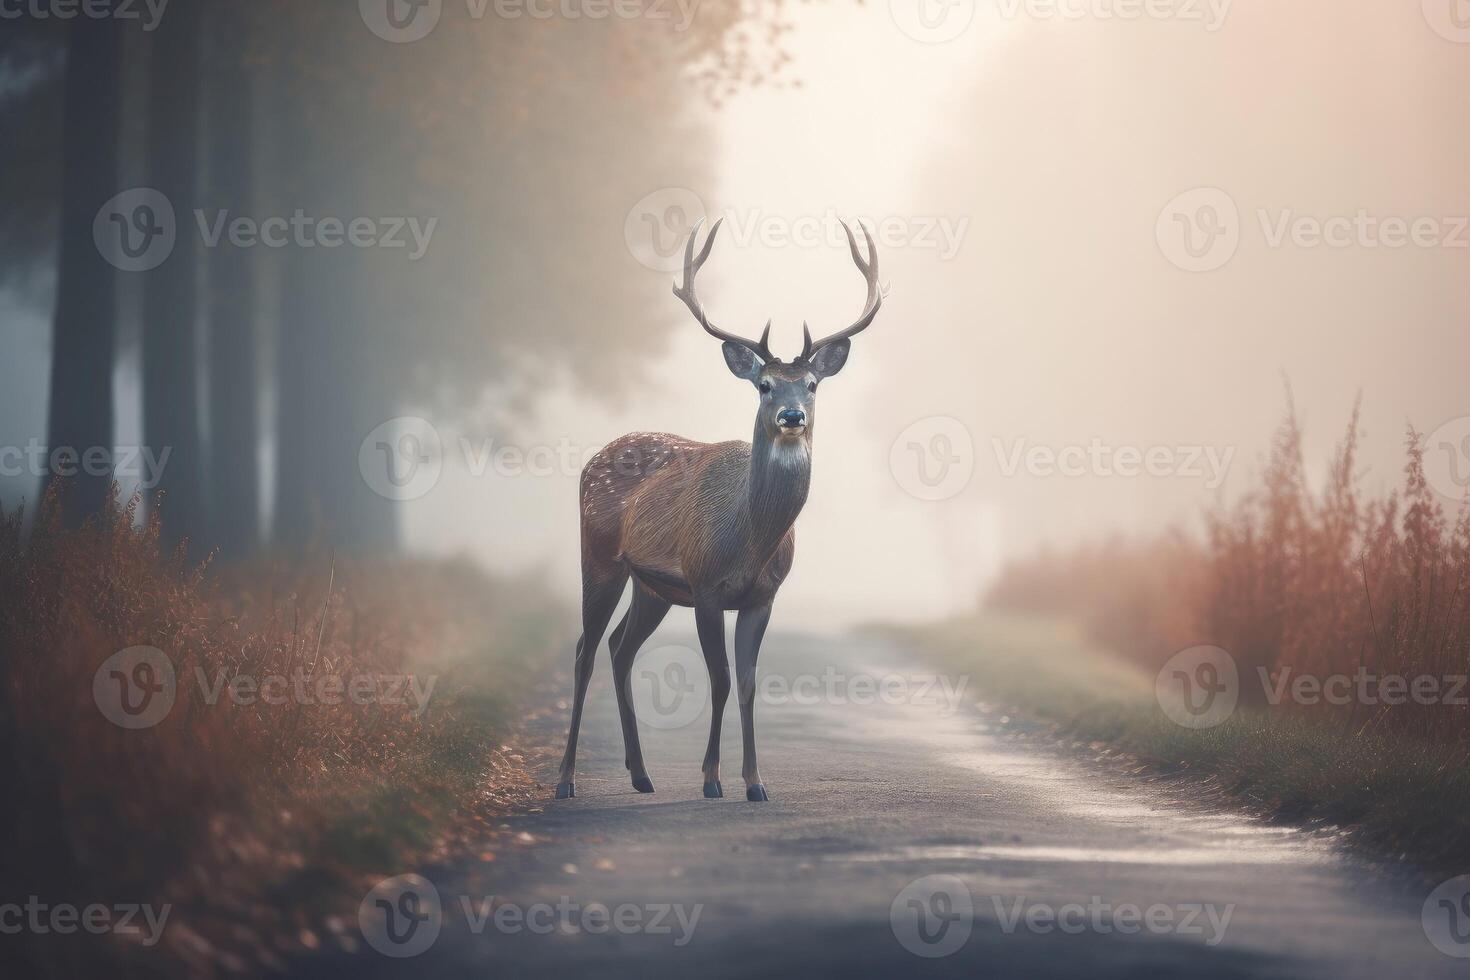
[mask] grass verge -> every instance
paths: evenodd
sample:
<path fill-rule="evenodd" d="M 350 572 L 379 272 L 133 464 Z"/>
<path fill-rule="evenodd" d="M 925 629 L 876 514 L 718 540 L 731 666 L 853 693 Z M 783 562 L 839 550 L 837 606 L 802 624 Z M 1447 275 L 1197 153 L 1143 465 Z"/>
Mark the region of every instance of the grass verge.
<path fill-rule="evenodd" d="M 1153 677 L 1138 666 L 1084 640 L 1082 632 L 1055 620 L 988 613 L 925 627 L 881 629 L 912 644 L 943 668 L 972 675 L 983 697 L 1019 715 L 1045 723 L 1061 737 L 1123 752 L 1149 771 L 1202 779 L 1226 798 L 1264 816 L 1306 825 L 1338 827 L 1350 842 L 1371 857 L 1406 860 L 1436 874 L 1470 872 L 1470 763 L 1463 745 L 1441 745 L 1391 734 L 1364 734 L 1345 727 L 1340 719 L 1240 710 L 1220 726 L 1193 730 L 1170 722 L 1153 699 Z"/>
<path fill-rule="evenodd" d="M 535 798 L 521 728 L 573 620 L 537 584 L 492 578 L 463 563 L 391 559 L 261 560 L 230 568 L 193 567 L 160 550 L 157 526 L 137 524 L 133 507 L 112 508 L 80 529 L 63 528 L 52 496 L 26 537 L 18 512 L 0 521 L 0 758 L 7 789 L 0 797 L 0 862 L 6 869 L 0 902 L 35 898 L 45 906 L 168 907 L 168 919 L 154 935 L 36 931 L 7 939 L 3 953 L 22 953 L 21 975 L 227 976 L 261 974 L 302 953 L 356 947 L 357 923 L 343 918 L 377 879 L 470 853 L 491 859 L 501 813 Z M 147 663 L 115 660 L 137 649 L 149 650 Z"/>

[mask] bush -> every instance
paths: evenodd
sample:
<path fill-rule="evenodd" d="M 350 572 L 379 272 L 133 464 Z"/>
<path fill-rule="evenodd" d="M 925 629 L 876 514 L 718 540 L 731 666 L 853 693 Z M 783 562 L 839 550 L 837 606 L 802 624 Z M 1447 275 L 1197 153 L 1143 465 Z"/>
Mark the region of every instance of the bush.
<path fill-rule="evenodd" d="M 0 520 L 0 758 L 8 768 L 5 853 L 8 885 L 51 902 L 172 904 L 163 957 L 152 951 L 130 968 L 203 974 L 221 965 L 238 968 L 319 942 L 312 901 L 369 869 L 377 871 L 455 831 L 448 810 L 471 813 L 493 795 L 529 791 L 530 779 L 501 744 L 539 660 L 560 646 L 559 611 L 536 589 L 491 581 L 465 565 L 402 560 L 367 562 L 320 560 L 295 566 L 264 560 L 220 571 L 160 552 L 157 520 L 138 526 L 136 497 L 74 529 L 62 527 L 56 491 L 46 496 L 28 537 L 19 511 Z M 143 645 L 163 651 L 178 681 L 173 706 L 154 727 L 127 731 L 108 720 L 93 697 L 94 674 L 120 649 Z M 388 675 L 436 682 L 425 710 L 410 697 L 392 704 L 387 687 L 345 696 L 354 679 Z M 86 949 L 84 936 L 43 952 L 41 966 L 63 974 L 106 961 L 119 950 Z M 291 689 L 235 700 L 227 687 L 235 678 L 285 677 Z"/>
<path fill-rule="evenodd" d="M 1357 408 L 1334 454 L 1323 490 L 1314 494 L 1306 484 L 1299 426 L 1291 408 L 1277 433 L 1259 486 L 1235 503 L 1208 515 L 1202 541 L 1176 531 L 1153 541 L 1131 542 L 1119 539 L 1067 553 L 1048 553 L 1007 567 L 986 600 L 993 607 L 1074 617 L 1096 639 L 1154 671 L 1182 647 L 1209 643 L 1230 651 L 1242 673 L 1242 696 L 1265 708 L 1261 671 L 1273 682 L 1303 674 L 1354 676 L 1360 669 L 1378 675 L 1443 677 L 1470 674 L 1470 509 L 1462 508 L 1452 524 L 1425 479 L 1421 436 L 1411 429 L 1407 435 L 1403 486 L 1383 499 L 1364 501 L 1355 470 L 1359 433 Z M 1349 732 L 1393 732 L 1432 740 L 1470 737 L 1470 707 L 1442 703 L 1362 704 L 1301 706 L 1283 699 L 1279 710 L 1328 713 L 1347 723 Z"/>

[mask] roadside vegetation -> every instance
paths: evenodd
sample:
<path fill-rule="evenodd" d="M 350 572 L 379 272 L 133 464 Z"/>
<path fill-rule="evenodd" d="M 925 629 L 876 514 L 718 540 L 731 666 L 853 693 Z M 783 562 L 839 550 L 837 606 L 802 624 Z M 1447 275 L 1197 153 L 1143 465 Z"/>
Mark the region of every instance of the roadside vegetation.
<path fill-rule="evenodd" d="M 1209 515 L 1201 538 L 1177 532 L 1145 543 L 1117 540 L 1067 553 L 1045 554 L 1008 567 L 974 616 L 916 631 L 920 643 L 948 665 L 972 672 L 985 696 L 1052 725 L 1066 737 L 1128 753 L 1153 771 L 1191 774 L 1260 813 L 1309 824 L 1334 826 L 1375 854 L 1407 858 L 1438 870 L 1470 871 L 1470 676 L 1470 509 L 1447 515 L 1425 478 L 1423 438 L 1409 431 L 1402 486 L 1381 499 L 1365 499 L 1355 469 L 1358 429 L 1356 411 L 1319 492 L 1308 487 L 1297 420 L 1290 413 L 1277 433 L 1259 486 L 1237 502 Z M 1169 720 L 1156 694 L 1156 680 L 1175 653 L 1204 644 L 1224 649 L 1238 670 L 1238 705 L 1221 724 L 1195 728 Z"/>
<path fill-rule="evenodd" d="M 37 936 L 31 967 L 61 975 L 257 975 L 280 960 L 315 949 L 352 948 L 357 924 L 342 918 L 377 877 L 455 854 L 472 843 L 478 853 L 495 846 L 495 816 L 537 792 L 514 736 L 531 686 L 564 644 L 566 617 L 533 585 L 493 580 L 464 564 L 393 560 L 358 562 L 328 556 L 289 564 L 262 558 L 224 569 L 192 565 L 160 551 L 157 522 L 136 525 L 137 498 L 73 530 L 62 529 L 55 495 L 50 495 L 26 536 L 19 511 L 0 524 L 0 748 L 9 753 L 4 845 L 8 891 L 71 904 L 167 903 L 173 908 L 159 943 L 144 949 L 140 937 Z M 116 684 L 156 685 L 164 672 L 176 679 L 172 706 L 154 723 L 130 731 L 116 723 Z M 120 651 L 141 645 L 162 652 L 167 665 L 121 663 L 122 680 L 101 669 Z M 146 703 L 137 686 L 129 689 L 130 709 Z"/>

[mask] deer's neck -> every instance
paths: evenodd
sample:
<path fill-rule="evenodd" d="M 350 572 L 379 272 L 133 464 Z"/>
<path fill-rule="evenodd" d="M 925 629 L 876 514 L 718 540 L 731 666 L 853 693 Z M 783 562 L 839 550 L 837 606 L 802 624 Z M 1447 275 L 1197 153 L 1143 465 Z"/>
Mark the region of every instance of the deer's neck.
<path fill-rule="evenodd" d="M 763 427 L 758 424 L 752 443 L 751 466 L 747 503 L 749 511 L 753 546 L 762 554 L 767 554 L 775 548 L 795 521 L 806 501 L 810 484 L 811 464 L 810 429 L 801 437 L 794 440 L 775 440 L 766 435 Z"/>

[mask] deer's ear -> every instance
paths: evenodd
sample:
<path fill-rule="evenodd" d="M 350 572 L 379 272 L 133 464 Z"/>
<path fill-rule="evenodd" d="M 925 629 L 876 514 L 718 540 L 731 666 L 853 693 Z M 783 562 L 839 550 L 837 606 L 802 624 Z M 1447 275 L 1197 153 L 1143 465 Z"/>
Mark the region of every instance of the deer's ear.
<path fill-rule="evenodd" d="M 845 364 L 850 350 L 851 342 L 847 339 L 841 339 L 825 345 L 815 352 L 812 356 L 810 364 L 813 371 L 820 380 L 837 374 Z"/>
<path fill-rule="evenodd" d="M 759 376 L 764 363 L 754 351 L 742 345 L 727 341 L 722 344 L 722 352 L 731 373 L 737 377 L 754 383 Z"/>

